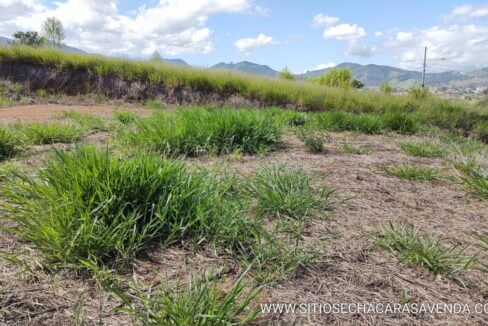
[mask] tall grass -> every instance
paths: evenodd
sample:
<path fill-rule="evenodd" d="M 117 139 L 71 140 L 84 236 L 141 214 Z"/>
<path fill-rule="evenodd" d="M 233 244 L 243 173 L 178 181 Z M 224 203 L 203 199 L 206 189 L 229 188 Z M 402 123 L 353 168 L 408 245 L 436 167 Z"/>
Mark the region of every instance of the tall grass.
<path fill-rule="evenodd" d="M 257 111 L 221 109 L 212 110 L 192 109 L 183 109 L 176 112 L 159 112 L 152 117 L 137 122 L 134 129 L 129 130 L 123 137 L 129 143 L 138 145 L 171 155 L 182 155 L 195 156 L 208 153 L 221 153 L 232 152 L 236 150 L 251 154 L 265 152 L 275 148 L 281 141 L 281 129 L 277 123 L 266 115 Z"/>
<path fill-rule="evenodd" d="M 472 161 L 465 164 L 459 165 L 461 164 L 456 165 L 456 169 L 461 173 L 460 179 L 461 181 L 468 191 L 484 200 L 488 200 L 488 172 L 484 169 L 478 166 Z"/>
<path fill-rule="evenodd" d="M 57 151 L 36 178 L 22 177 L 17 182 L 9 182 L 2 188 L 7 204 L 2 208 L 10 213 L 9 218 L 16 222 L 18 228 L 11 230 L 28 240 L 43 253 L 47 263 L 54 265 L 79 266 L 86 262 L 117 264 L 128 261 L 156 239 L 167 245 L 183 239 L 197 242 L 214 240 L 229 247 L 246 247 L 239 242 L 248 236 L 247 220 L 240 212 L 235 202 L 229 197 L 231 182 L 211 177 L 204 173 L 190 172 L 180 163 L 142 154 L 130 159 L 123 159 L 91 147 L 77 147 L 69 152 Z"/>
<path fill-rule="evenodd" d="M 71 120 L 74 123 L 78 125 L 82 128 L 86 130 L 101 131 L 107 131 L 110 129 L 107 122 L 102 118 L 87 114 L 74 111 L 64 111 L 59 117 Z"/>
<path fill-rule="evenodd" d="M 16 155 L 21 152 L 23 148 L 22 141 L 19 135 L 11 131 L 10 129 L 0 125 L 0 161 L 8 159 Z"/>
<path fill-rule="evenodd" d="M 431 158 L 444 156 L 447 152 L 445 147 L 439 144 L 431 142 L 404 142 L 400 144 L 400 149 L 406 154 L 414 156 L 423 157 L 431 157 Z"/>
<path fill-rule="evenodd" d="M 340 110 L 358 113 L 394 114 L 403 113 L 415 114 L 422 122 L 453 130 L 459 129 L 471 131 L 476 123 L 488 121 L 488 113 L 480 108 L 470 106 L 467 102 L 452 102 L 436 98 L 432 96 L 418 99 L 408 96 L 399 96 L 370 92 L 359 92 L 316 85 L 309 83 L 259 77 L 236 73 L 173 66 L 162 63 L 133 61 L 124 59 L 114 59 L 98 56 L 67 53 L 51 49 L 35 49 L 27 47 L 2 47 L 0 51 L 0 61 L 43 65 L 57 69 L 74 69 L 87 70 L 100 76 L 115 75 L 128 79 L 136 79 L 152 85 L 163 84 L 170 87 L 184 87 L 207 93 L 213 92 L 226 95 L 237 95 L 260 102 L 265 105 L 290 105 L 311 110 Z M 394 126 L 399 117 L 395 117 L 393 123 L 389 126 L 388 119 L 384 120 L 385 125 L 397 131 L 402 130 Z M 86 93 L 94 90 L 92 85 L 84 85 Z M 378 129 L 374 129 L 369 132 L 374 133 Z"/>
<path fill-rule="evenodd" d="M 440 274 L 457 277 L 460 271 L 467 269 L 472 267 L 477 256 L 469 256 L 465 255 L 466 248 L 459 250 L 456 246 L 448 247 L 443 246 L 438 238 L 430 237 L 423 237 L 411 224 L 400 225 L 390 222 L 390 228 L 382 230 L 380 234 L 375 238 L 377 244 L 386 249 L 403 261 L 419 265 L 426 268 L 435 275 Z"/>

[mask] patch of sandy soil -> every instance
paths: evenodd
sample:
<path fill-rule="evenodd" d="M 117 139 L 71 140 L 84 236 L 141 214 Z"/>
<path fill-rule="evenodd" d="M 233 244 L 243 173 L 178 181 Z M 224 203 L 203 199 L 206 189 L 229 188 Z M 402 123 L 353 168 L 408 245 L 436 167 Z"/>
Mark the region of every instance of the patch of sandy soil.
<path fill-rule="evenodd" d="M 34 104 L 36 105 L 17 106 L 2 108 L 0 108 L 0 122 L 8 123 L 17 122 L 47 122 L 51 121 L 61 114 L 66 111 L 74 111 L 87 114 L 104 117 L 111 117 L 115 111 L 129 111 L 134 112 L 142 116 L 147 116 L 151 115 L 152 110 L 144 108 L 130 107 L 104 106 L 99 105 L 95 106 L 70 105 L 50 104 Z"/>
<path fill-rule="evenodd" d="M 377 166 L 398 164 L 404 162 L 426 165 L 448 171 L 442 159 L 416 158 L 403 155 L 398 149 L 398 142 L 405 141 L 406 137 L 333 134 L 325 154 L 311 154 L 305 151 L 303 144 L 295 136 L 287 136 L 284 148 L 264 156 L 220 157 L 205 157 L 190 160 L 191 164 L 227 167 L 245 176 L 264 164 L 285 163 L 292 167 L 302 169 L 314 175 L 326 174 L 323 184 L 337 189 L 334 211 L 324 214 L 308 228 L 306 236 L 324 240 L 329 253 L 317 266 L 301 271 L 291 278 L 266 287 L 257 301 L 261 303 L 277 302 L 298 303 L 400 303 L 404 300 L 415 303 L 452 303 L 467 304 L 473 309 L 477 303 L 487 303 L 480 283 L 487 276 L 476 270 L 470 270 L 464 274 L 468 288 L 464 287 L 454 280 L 440 276 L 434 277 L 425 269 L 400 262 L 389 253 L 375 246 L 373 238 L 380 227 L 387 227 L 389 221 L 407 221 L 418 227 L 424 235 L 439 236 L 446 245 L 470 246 L 467 250 L 468 255 L 480 252 L 480 260 L 488 262 L 488 256 L 474 237 L 479 231 L 485 231 L 488 214 L 488 203 L 464 192 L 460 186 L 448 180 L 432 182 L 411 182 L 386 176 L 376 170 Z M 107 325 L 133 324 L 130 319 L 115 309 L 120 303 L 96 290 L 96 286 L 92 281 L 63 274 L 53 275 L 38 269 L 31 273 L 18 274 L 21 267 L 0 260 L 0 310 L 0 321 L 9 324 L 72 324 L 74 318 L 81 309 L 86 324 L 97 324 L 100 318 Z M 242 271 L 241 267 L 221 253 L 206 248 L 196 251 L 176 247 L 163 251 L 155 249 L 148 254 L 149 258 L 136 261 L 133 272 L 148 286 L 155 286 L 166 280 L 186 280 L 189 274 L 205 270 L 218 271 L 234 280 Z M 415 324 L 436 325 L 480 325 L 488 323 L 488 314 L 357 314 L 284 314 L 262 315 L 262 324 L 295 325 L 339 324 L 344 325 L 411 325 Z M 0 232 L 0 252 L 32 252 L 27 246 L 10 235 Z M 367 155 L 344 154 L 337 149 L 346 138 L 352 145 L 369 147 L 375 150 Z"/>

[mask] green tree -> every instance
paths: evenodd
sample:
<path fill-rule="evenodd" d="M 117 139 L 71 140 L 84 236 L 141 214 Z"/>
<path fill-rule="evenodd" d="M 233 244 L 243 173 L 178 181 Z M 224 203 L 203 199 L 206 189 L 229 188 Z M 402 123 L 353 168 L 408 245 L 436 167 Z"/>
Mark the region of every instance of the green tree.
<path fill-rule="evenodd" d="M 349 88 L 354 87 L 353 80 L 351 72 L 347 69 L 342 69 L 334 68 L 319 77 L 309 79 L 310 82 L 318 83 L 318 84 L 327 86 L 345 88 L 345 89 Z M 358 86 L 360 85 L 355 85 Z"/>
<path fill-rule="evenodd" d="M 163 59 L 157 50 L 155 50 L 151 56 L 150 59 L 152 61 L 163 61 Z"/>
<path fill-rule="evenodd" d="M 43 34 L 48 41 L 51 46 L 56 47 L 60 47 L 61 43 L 65 36 L 65 32 L 62 24 L 60 20 L 55 17 L 51 17 L 46 19 L 46 20 L 43 24 L 42 30 Z"/>
<path fill-rule="evenodd" d="M 285 67 L 280 73 L 280 78 L 288 80 L 294 80 L 295 78 L 293 74 L 290 71 L 286 65 Z"/>
<path fill-rule="evenodd" d="M 40 36 L 36 31 L 28 31 L 24 32 L 22 31 L 18 31 L 13 34 L 14 39 L 12 43 L 15 44 L 26 45 L 35 47 L 44 45 L 45 42 L 45 38 Z"/>

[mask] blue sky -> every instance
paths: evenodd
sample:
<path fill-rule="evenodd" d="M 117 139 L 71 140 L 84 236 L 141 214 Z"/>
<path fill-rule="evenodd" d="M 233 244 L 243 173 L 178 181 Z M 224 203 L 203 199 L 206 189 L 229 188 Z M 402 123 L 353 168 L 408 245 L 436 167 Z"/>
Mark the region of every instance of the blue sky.
<path fill-rule="evenodd" d="M 39 30 L 44 18 L 54 15 L 61 20 L 67 31 L 66 43 L 91 52 L 137 58 L 145 58 L 156 49 L 164 57 L 181 58 L 194 65 L 208 66 L 221 62 L 236 62 L 244 60 L 266 64 L 278 70 L 287 65 L 294 73 L 344 62 L 370 63 L 390 65 L 419 70 L 421 64 L 424 45 L 429 47 L 430 71 L 452 70 L 468 70 L 488 66 L 488 0 L 457 1 L 451 0 L 419 1 L 353 0 L 346 1 L 324 0 L 295 1 L 249 0 L 165 0 L 157 1 L 105 0 L 59 0 L 55 2 L 43 0 L 0 0 L 0 35 L 9 36 L 16 30 Z"/>

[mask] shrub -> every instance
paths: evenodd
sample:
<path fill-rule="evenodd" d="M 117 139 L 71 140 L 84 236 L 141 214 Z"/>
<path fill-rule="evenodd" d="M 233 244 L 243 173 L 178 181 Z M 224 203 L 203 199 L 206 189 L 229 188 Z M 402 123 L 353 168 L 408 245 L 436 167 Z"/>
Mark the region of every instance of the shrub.
<path fill-rule="evenodd" d="M 127 132 L 124 138 L 129 142 L 143 146 L 147 146 L 154 150 L 171 155 L 184 155 L 195 156 L 207 153 L 223 153 L 237 150 L 252 154 L 264 152 L 275 148 L 281 141 L 281 129 L 275 121 L 264 114 L 257 111 L 222 109 L 210 110 L 194 109 L 183 109 L 175 113 L 161 112 L 150 118 L 142 120 L 136 123 L 136 128 Z"/>
<path fill-rule="evenodd" d="M 29 142 L 36 145 L 59 143 L 70 143 L 80 139 L 83 135 L 83 130 L 80 126 L 72 124 L 41 123 L 30 123 L 28 124 L 22 124 L 18 125 L 21 131 L 26 137 Z"/>
<path fill-rule="evenodd" d="M 138 284 L 132 287 L 133 294 L 129 296 L 117 290 L 111 291 L 126 303 L 126 310 L 132 317 L 143 325 L 240 325 L 251 324 L 257 317 L 259 309 L 252 309 L 248 306 L 260 292 L 260 288 L 248 290 L 248 285 L 240 278 L 231 288 L 225 287 L 224 283 L 215 277 L 204 276 L 200 278 L 191 277 L 187 285 L 172 284 L 164 289 L 158 289 L 149 294 L 140 289 Z"/>
<path fill-rule="evenodd" d="M 11 158 L 17 154 L 22 151 L 22 143 L 18 135 L 15 134 L 6 127 L 0 126 L 0 161 Z"/>
<path fill-rule="evenodd" d="M 181 163 L 141 154 L 129 159 L 114 157 L 107 152 L 90 147 L 77 147 L 69 152 L 57 151 L 35 178 L 26 177 L 3 186 L 3 194 L 7 203 L 3 208 L 10 213 L 7 217 L 16 223 L 17 228 L 11 230 L 26 239 L 44 255 L 46 263 L 78 268 L 88 262 L 99 264 L 119 264 L 129 260 L 156 239 L 167 245 L 183 239 L 198 242 L 209 241 L 226 246 L 230 249 L 248 246 L 239 242 L 250 236 L 248 220 L 241 215 L 237 205 L 231 196 L 233 179 L 219 179 L 202 172 L 190 172 Z"/>
<path fill-rule="evenodd" d="M 321 76 L 317 78 L 312 78 L 308 80 L 321 85 L 343 88 L 347 89 L 353 86 L 353 80 L 351 72 L 347 69 L 343 69 L 333 68 Z"/>
<path fill-rule="evenodd" d="M 460 271 L 470 268 L 474 263 L 476 256 L 468 256 L 464 255 L 465 249 L 459 250 L 454 246 L 449 248 L 443 247 L 438 239 L 431 237 L 423 238 L 413 226 L 409 224 L 398 226 L 390 221 L 390 228 L 382 231 L 380 235 L 375 238 L 377 244 L 386 249 L 403 261 L 419 265 L 426 268 L 435 275 L 440 274 L 456 277 Z"/>
<path fill-rule="evenodd" d="M 378 169 L 388 175 L 404 179 L 411 181 L 432 181 L 436 180 L 441 179 L 441 175 L 439 170 L 437 169 L 416 165 L 403 164 L 403 165 L 392 167 L 383 166 Z"/>
<path fill-rule="evenodd" d="M 284 165 L 271 165 L 273 166 L 263 168 L 255 172 L 254 179 L 248 184 L 248 191 L 250 195 L 256 198 L 258 207 L 258 215 L 269 214 L 285 215 L 297 219 L 301 219 L 311 213 L 311 210 L 318 209 L 326 210 L 330 208 L 330 198 L 334 190 L 327 188 L 314 188 L 312 184 L 312 178 L 301 170 L 293 170 Z"/>
<path fill-rule="evenodd" d="M 442 145 L 431 142 L 404 142 L 399 144 L 402 151 L 406 154 L 414 156 L 423 157 L 441 157 L 446 154 L 446 150 Z"/>

